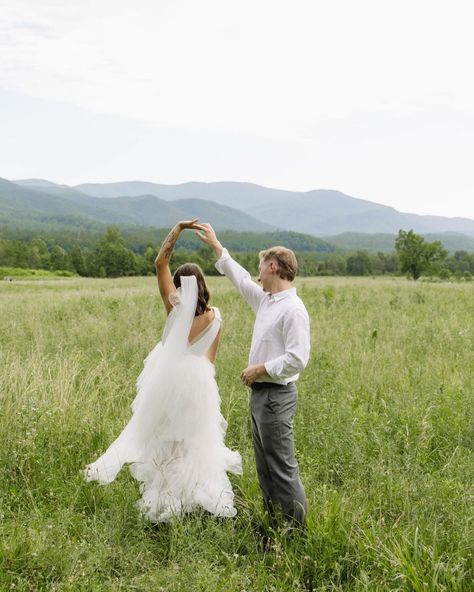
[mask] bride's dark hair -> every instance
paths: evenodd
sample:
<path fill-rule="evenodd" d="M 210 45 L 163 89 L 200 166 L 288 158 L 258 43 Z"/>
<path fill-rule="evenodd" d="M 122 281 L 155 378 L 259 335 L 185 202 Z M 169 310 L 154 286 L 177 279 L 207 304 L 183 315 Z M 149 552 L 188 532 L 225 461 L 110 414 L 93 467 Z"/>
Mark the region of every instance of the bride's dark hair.
<path fill-rule="evenodd" d="M 186 263 L 178 267 L 173 276 L 173 282 L 176 288 L 181 287 L 181 276 L 195 276 L 197 281 L 198 295 L 195 316 L 199 316 L 210 309 L 208 305 L 210 298 L 210 294 L 206 284 L 202 270 L 197 264 L 191 263 Z"/>

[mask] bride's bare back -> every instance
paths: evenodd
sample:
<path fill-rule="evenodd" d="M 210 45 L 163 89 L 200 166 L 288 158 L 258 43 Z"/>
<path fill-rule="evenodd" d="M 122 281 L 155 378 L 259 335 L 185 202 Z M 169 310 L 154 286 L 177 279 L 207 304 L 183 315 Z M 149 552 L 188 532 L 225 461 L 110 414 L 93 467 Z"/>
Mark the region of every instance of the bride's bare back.
<path fill-rule="evenodd" d="M 215 310 L 211 308 L 209 311 L 207 311 L 201 315 L 196 316 L 193 321 L 188 340 L 191 345 L 197 339 L 204 334 L 214 321 L 216 316 Z M 220 329 L 217 335 L 209 349 L 206 353 L 206 356 L 213 364 L 215 361 L 221 333 Z"/>

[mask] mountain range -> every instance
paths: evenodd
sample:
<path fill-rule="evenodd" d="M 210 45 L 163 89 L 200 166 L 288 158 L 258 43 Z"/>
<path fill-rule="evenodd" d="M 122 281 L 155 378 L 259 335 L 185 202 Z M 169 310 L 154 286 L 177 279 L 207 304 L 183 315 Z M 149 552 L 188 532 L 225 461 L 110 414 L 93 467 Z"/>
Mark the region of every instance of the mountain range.
<path fill-rule="evenodd" d="M 208 183 L 193 182 L 177 185 L 167 185 L 142 182 L 120 182 L 114 183 L 77 185 L 75 189 L 94 196 L 104 198 L 115 198 L 119 196 L 138 196 L 146 193 L 170 201 L 187 198 L 205 199 L 240 210 L 274 227 L 321 236 L 327 236 L 347 232 L 378 233 L 397 233 L 400 228 L 413 230 L 420 233 L 459 232 L 474 236 L 474 220 L 459 217 L 453 218 L 412 214 L 399 212 L 393 208 L 366 200 L 349 196 L 337 191 L 322 189 L 305 192 L 294 192 L 263 187 L 249 183 L 222 182 Z"/>
<path fill-rule="evenodd" d="M 76 225 L 82 223 L 86 225 L 96 222 L 111 224 L 130 224 L 157 227 L 171 227 L 178 220 L 198 217 L 203 220 L 207 220 L 218 229 L 231 229 L 241 231 L 266 232 L 273 231 L 275 227 L 260 221 L 239 210 L 207 200 L 192 198 L 184 198 L 171 201 L 162 199 L 154 195 L 146 194 L 135 196 L 122 196 L 107 200 L 86 194 L 74 188 L 43 181 L 35 181 L 31 180 L 16 182 L 0 179 L 0 223 L 7 224 L 46 223 L 69 224 Z"/>
<path fill-rule="evenodd" d="M 207 183 L 193 182 L 176 185 L 165 185 L 138 181 L 67 186 L 40 179 L 10 181 L 0 178 L 0 224 L 21 226 L 29 224 L 37 226 L 52 224 L 77 227 L 111 223 L 157 227 L 169 227 L 178 220 L 196 217 L 209 222 L 218 230 L 226 229 L 263 233 L 278 230 L 287 230 L 321 237 L 344 248 L 368 248 L 361 246 L 364 242 L 377 250 L 380 245 L 392 244 L 389 250 L 393 249 L 393 237 L 400 228 L 431 236 L 431 240 L 449 241 L 451 249 L 474 250 L 474 220 L 466 218 L 451 218 L 403 213 L 384 205 L 346 195 L 338 191 L 322 189 L 305 192 L 294 192 L 263 187 L 249 183 L 225 182 Z"/>

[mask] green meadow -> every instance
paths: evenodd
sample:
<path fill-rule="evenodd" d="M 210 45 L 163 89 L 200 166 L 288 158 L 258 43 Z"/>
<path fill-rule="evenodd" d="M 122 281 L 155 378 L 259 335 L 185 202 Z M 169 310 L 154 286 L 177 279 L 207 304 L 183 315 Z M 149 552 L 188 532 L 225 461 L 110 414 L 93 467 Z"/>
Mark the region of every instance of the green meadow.
<path fill-rule="evenodd" d="M 306 532 L 288 541 L 284 532 L 272 532 L 269 546 L 262 546 L 258 526 L 265 522 L 254 465 L 248 413 L 248 391 L 240 382 L 239 373 L 246 365 L 254 315 L 225 278 L 211 278 L 212 303 L 220 308 L 225 322 L 216 371 L 222 399 L 222 411 L 228 422 L 227 445 L 243 454 L 244 476 L 232 478 L 239 514 L 233 519 L 216 519 L 199 511 L 171 524 L 152 525 L 137 513 L 138 486 L 125 468 L 114 483 L 106 487 L 83 482 L 81 469 L 103 452 L 128 421 L 137 378 L 146 355 L 159 339 L 165 317 L 154 277 L 109 280 L 77 278 L 0 281 L 0 590 L 31 591 L 233 591 L 237 592 L 328 590 L 472 591 L 474 578 L 474 287 L 467 283 L 421 283 L 398 278 L 302 278 L 296 283 L 312 320 L 312 358 L 299 383 L 299 408 L 294 422 L 297 453 L 310 507 Z"/>

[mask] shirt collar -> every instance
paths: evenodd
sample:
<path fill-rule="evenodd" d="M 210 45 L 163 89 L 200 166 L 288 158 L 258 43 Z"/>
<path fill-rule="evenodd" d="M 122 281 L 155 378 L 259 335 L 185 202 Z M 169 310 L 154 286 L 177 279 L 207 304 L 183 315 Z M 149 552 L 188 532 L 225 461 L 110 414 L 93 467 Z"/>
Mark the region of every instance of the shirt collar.
<path fill-rule="evenodd" d="M 269 300 L 272 302 L 277 302 L 293 294 L 296 294 L 296 289 L 297 288 L 293 287 L 286 290 L 281 291 L 274 294 L 269 294 Z"/>

